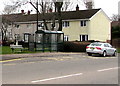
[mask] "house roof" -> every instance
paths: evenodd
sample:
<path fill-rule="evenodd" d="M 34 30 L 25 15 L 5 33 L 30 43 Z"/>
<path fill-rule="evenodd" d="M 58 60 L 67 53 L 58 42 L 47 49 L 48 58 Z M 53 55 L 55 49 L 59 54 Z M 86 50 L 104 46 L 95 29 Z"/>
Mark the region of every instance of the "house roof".
<path fill-rule="evenodd" d="M 89 10 L 72 11 L 68 11 L 64 12 L 61 13 L 62 17 L 62 20 L 66 20 L 77 19 L 89 19 L 90 18 L 97 13 L 100 9 L 91 9 Z M 36 21 L 37 17 L 37 15 L 35 14 L 26 15 L 24 14 L 12 14 L 8 15 L 4 15 L 2 16 L 9 20 L 13 22 L 23 22 Z M 40 21 L 44 20 L 42 19 L 50 20 L 56 18 L 54 19 L 58 19 L 53 16 L 58 14 L 53 12 L 52 13 L 48 13 L 44 14 L 44 17 L 43 14 L 39 14 L 38 19 Z"/>

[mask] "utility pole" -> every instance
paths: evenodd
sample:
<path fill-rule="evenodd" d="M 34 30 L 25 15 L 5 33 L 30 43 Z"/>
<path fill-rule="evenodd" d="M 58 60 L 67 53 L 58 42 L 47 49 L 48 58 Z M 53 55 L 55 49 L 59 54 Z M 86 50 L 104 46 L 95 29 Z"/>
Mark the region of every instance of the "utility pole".
<path fill-rule="evenodd" d="M 40 11 L 38 9 L 38 3 L 39 5 L 38 1 L 39 0 L 37 0 L 36 5 L 37 6 L 33 5 L 34 4 L 30 1 L 29 3 L 36 9 L 36 13 L 37 17 L 36 15 L 37 23 L 37 32 L 38 30 L 38 22 L 39 18 L 38 20 L 39 16 L 38 14 L 40 14 Z M 44 25 L 46 30 L 48 30 L 47 24 L 45 19 L 43 18 Z M 42 11 L 43 17 L 45 13 L 44 14 L 44 9 L 43 4 L 44 6 L 43 1 L 43 0 L 42 1 Z"/>
<path fill-rule="evenodd" d="M 37 0 L 36 5 L 37 6 L 33 5 L 33 2 L 32 4 L 31 0 L 30 1 L 29 3 L 36 9 L 36 16 L 37 14 L 36 19 L 37 22 L 36 27 L 37 32 L 38 30 L 38 14 L 40 13 L 38 9 L 38 0 Z"/>
<path fill-rule="evenodd" d="M 37 32 L 38 30 L 38 11 L 39 13 L 38 8 L 38 0 L 37 0 L 36 4 L 37 10 L 36 8 L 37 16 L 37 25 L 36 23 L 37 27 Z"/>

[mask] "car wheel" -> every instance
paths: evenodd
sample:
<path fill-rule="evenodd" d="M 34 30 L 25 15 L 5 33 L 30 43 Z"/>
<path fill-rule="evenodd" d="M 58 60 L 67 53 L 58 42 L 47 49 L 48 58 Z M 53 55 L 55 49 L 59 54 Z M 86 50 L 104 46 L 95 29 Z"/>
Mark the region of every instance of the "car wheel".
<path fill-rule="evenodd" d="M 90 53 L 86 53 L 89 55 L 87 56 L 92 56 L 92 54 Z"/>
<path fill-rule="evenodd" d="M 104 58 L 107 54 L 106 51 L 104 51 L 102 55 Z"/>
<path fill-rule="evenodd" d="M 113 55 L 113 56 L 117 56 L 117 52 L 115 51 Z"/>

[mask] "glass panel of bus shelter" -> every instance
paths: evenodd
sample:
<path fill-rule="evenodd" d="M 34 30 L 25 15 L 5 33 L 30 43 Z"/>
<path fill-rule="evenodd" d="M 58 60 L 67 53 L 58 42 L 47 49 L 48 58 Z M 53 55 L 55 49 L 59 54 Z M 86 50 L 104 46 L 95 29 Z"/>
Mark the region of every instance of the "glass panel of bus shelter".
<path fill-rule="evenodd" d="M 36 43 L 43 43 L 43 34 L 36 34 Z"/>

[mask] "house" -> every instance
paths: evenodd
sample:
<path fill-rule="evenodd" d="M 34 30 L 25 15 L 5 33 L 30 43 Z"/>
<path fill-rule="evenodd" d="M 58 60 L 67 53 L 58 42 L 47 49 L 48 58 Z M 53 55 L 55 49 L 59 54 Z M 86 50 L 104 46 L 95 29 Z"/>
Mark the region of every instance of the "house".
<path fill-rule="evenodd" d="M 105 41 L 105 42 L 110 40 L 111 38 L 111 31 L 110 20 L 107 16 L 102 9 L 93 9 L 89 10 L 83 10 L 75 12 L 74 10 L 74 12 L 70 12 L 69 15 L 71 15 L 70 19 L 66 20 L 68 19 L 64 20 L 69 22 L 69 24 L 67 24 L 67 23 L 66 21 L 66 26 L 63 27 L 63 31 L 65 34 L 66 38 L 70 41 L 74 41 L 76 40 L 81 41 L 94 40 Z"/>
<path fill-rule="evenodd" d="M 62 15 L 61 17 L 63 21 L 63 27 L 62 31 L 64 32 L 64 40 L 67 41 L 83 41 L 94 40 L 107 42 L 111 40 L 111 24 L 110 20 L 107 15 L 106 15 L 102 9 L 95 9 L 83 10 L 79 10 L 77 7 L 76 11 L 70 11 L 62 12 L 61 15 Z M 28 14 L 20 13 L 22 14 L 18 14 L 4 15 L 2 16 L 14 22 L 14 24 L 11 24 L 11 29 L 12 27 L 10 34 L 12 34 L 12 39 L 14 39 L 16 38 L 20 40 L 27 41 L 29 41 L 24 39 L 29 37 L 26 35 L 33 34 L 34 36 L 37 27 L 36 26 L 36 21 L 37 19 L 36 14 Z M 40 29 L 44 28 L 43 23 L 43 19 L 47 20 L 47 24 L 50 30 L 52 27 L 52 23 L 51 23 L 54 18 L 56 21 L 57 22 L 57 18 L 55 18 L 56 13 L 52 12 L 50 13 L 48 13 L 44 14 L 44 16 L 41 14 L 38 15 L 38 29 Z M 56 22 L 54 30 L 57 31 L 59 25 L 57 24 Z"/>

